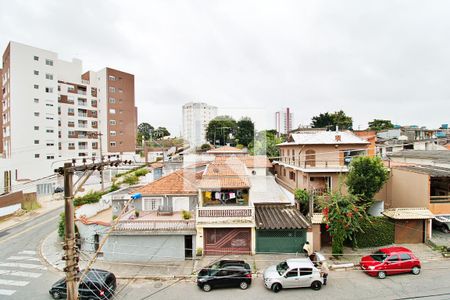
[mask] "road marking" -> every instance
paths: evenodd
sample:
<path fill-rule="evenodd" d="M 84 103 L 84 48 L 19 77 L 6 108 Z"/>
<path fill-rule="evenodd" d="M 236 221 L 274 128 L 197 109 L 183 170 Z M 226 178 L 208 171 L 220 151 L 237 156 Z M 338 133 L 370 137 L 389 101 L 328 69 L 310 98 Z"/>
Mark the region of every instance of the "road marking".
<path fill-rule="evenodd" d="M 8 235 L 6 238 L 2 239 L 0 239 L 0 244 L 5 242 L 16 237 L 21 235 L 25 233 L 35 229 L 35 228 L 43 225 L 53 221 L 61 217 L 58 215 L 45 221 L 41 223 L 36 224 L 25 229 L 17 233 L 12 235 Z"/>
<path fill-rule="evenodd" d="M 47 270 L 47 268 L 41 265 L 32 264 L 18 263 L 0 263 L 0 267 L 10 267 L 17 268 L 34 269 Z"/>
<path fill-rule="evenodd" d="M 19 254 L 32 255 L 36 255 L 36 251 L 26 250 L 19 252 Z"/>
<path fill-rule="evenodd" d="M 17 291 L 13 290 L 0 289 L 0 295 L 4 295 L 9 296 L 15 293 Z"/>
<path fill-rule="evenodd" d="M 27 272 L 8 270 L 0 270 L 0 275 L 5 275 L 22 277 L 35 278 L 41 277 L 42 273 Z"/>
<path fill-rule="evenodd" d="M 8 280 L 0 279 L 0 285 L 4 285 L 19 286 L 25 286 L 30 282 L 28 281 L 24 281 Z"/>
<path fill-rule="evenodd" d="M 11 260 L 18 260 L 35 261 L 41 261 L 37 258 L 28 256 L 12 256 L 6 259 Z"/>

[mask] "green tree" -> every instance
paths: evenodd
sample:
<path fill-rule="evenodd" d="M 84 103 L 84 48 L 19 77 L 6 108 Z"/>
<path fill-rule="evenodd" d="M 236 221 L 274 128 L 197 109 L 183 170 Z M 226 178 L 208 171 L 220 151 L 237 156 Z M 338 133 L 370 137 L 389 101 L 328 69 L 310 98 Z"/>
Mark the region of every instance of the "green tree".
<path fill-rule="evenodd" d="M 203 152 L 205 152 L 211 149 L 211 145 L 207 143 L 204 143 L 206 144 L 202 144 L 200 147 L 200 150 Z"/>
<path fill-rule="evenodd" d="M 216 145 L 225 145 L 234 141 L 230 138 L 230 134 L 235 135 L 237 131 L 237 123 L 232 117 L 228 116 L 218 116 L 209 122 L 206 132 L 206 137 L 209 143 Z"/>
<path fill-rule="evenodd" d="M 297 202 L 299 202 L 300 206 L 300 211 L 303 213 L 301 214 L 307 215 L 309 211 L 309 206 L 310 196 L 307 190 L 305 189 L 296 189 L 294 192 L 294 197 Z"/>
<path fill-rule="evenodd" d="M 388 169 L 384 167 L 382 160 L 378 157 L 358 157 L 354 158 L 350 164 L 346 180 L 347 187 L 350 193 L 359 197 L 361 202 L 367 204 L 372 204 L 374 196 L 382 187 L 388 179 L 389 175 Z"/>
<path fill-rule="evenodd" d="M 139 124 L 137 128 L 137 140 L 138 144 L 141 144 L 143 137 L 145 140 L 149 140 L 152 134 L 154 127 L 148 123 L 144 123 L 146 122 Z"/>
<path fill-rule="evenodd" d="M 346 115 L 344 111 L 341 110 L 336 112 L 332 113 L 327 112 L 323 114 L 323 113 L 313 117 L 311 125 L 314 128 L 326 128 L 330 130 L 336 130 L 336 126 L 343 130 L 351 129 L 353 124 L 352 117 Z"/>
<path fill-rule="evenodd" d="M 170 132 L 164 127 L 158 127 L 152 131 L 152 135 L 153 139 L 157 140 L 167 136 L 170 136 Z"/>
<path fill-rule="evenodd" d="M 269 157 L 279 157 L 279 148 L 277 145 L 283 142 L 283 138 L 276 136 L 276 131 L 272 130 L 264 130 L 257 133 L 254 140 L 249 145 L 249 153 L 252 155 L 266 155 Z"/>
<path fill-rule="evenodd" d="M 369 219 L 366 212 L 366 206 L 358 204 L 358 198 L 352 194 L 344 195 L 339 192 L 320 197 L 319 199 L 324 217 L 327 231 L 329 232 L 332 239 L 332 252 L 333 256 L 338 257 L 343 254 L 343 244 L 346 239 L 354 241 L 354 235 L 359 232 L 362 232 L 361 224 Z"/>
<path fill-rule="evenodd" d="M 253 141 L 255 132 L 254 129 L 254 124 L 250 118 L 246 117 L 238 121 L 237 123 L 236 142 L 247 147 Z"/>
<path fill-rule="evenodd" d="M 374 120 L 368 123 L 369 127 L 370 130 L 374 130 L 379 131 L 383 130 L 390 129 L 394 128 L 394 126 L 390 120 L 376 119 L 374 119 Z"/>

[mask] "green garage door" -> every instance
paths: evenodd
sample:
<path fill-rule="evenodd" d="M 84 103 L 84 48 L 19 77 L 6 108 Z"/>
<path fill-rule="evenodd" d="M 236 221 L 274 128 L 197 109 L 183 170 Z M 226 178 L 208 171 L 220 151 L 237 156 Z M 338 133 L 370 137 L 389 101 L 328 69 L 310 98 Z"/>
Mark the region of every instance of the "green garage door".
<path fill-rule="evenodd" d="M 303 229 L 298 229 L 294 230 L 256 230 L 256 252 L 260 253 L 267 252 L 294 253 L 298 252 L 302 252 L 303 245 L 306 241 L 306 231 Z"/>

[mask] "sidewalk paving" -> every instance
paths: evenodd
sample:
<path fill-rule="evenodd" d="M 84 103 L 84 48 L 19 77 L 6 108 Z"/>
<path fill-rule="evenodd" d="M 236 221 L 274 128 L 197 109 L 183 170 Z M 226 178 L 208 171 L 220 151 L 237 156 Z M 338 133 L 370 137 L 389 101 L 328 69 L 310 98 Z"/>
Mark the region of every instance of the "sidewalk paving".
<path fill-rule="evenodd" d="M 10 228 L 46 213 L 55 209 L 62 207 L 64 204 L 63 197 L 63 193 L 60 193 L 49 196 L 40 198 L 38 201 L 41 206 L 41 208 L 28 212 L 26 212 L 20 215 L 12 215 L 6 218 L 0 222 L 0 230 L 2 230 Z"/>

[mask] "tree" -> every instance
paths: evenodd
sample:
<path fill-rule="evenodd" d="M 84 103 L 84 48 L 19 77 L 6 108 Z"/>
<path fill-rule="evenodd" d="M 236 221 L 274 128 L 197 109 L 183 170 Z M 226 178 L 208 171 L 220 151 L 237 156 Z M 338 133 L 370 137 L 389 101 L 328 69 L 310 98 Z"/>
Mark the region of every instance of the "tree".
<path fill-rule="evenodd" d="M 389 175 L 388 171 L 384 166 L 382 160 L 378 157 L 357 157 L 352 160 L 349 167 L 349 171 L 347 175 L 346 182 L 349 192 L 354 195 L 359 197 L 362 203 L 370 205 L 373 201 L 374 196 L 382 187 L 388 179 Z"/>
<path fill-rule="evenodd" d="M 167 136 L 170 136 L 170 132 L 164 127 L 158 127 L 152 131 L 152 136 L 154 140 L 160 139 Z"/>
<path fill-rule="evenodd" d="M 237 123 L 236 142 L 245 146 L 246 148 L 253 141 L 254 137 L 254 124 L 250 118 L 246 117 L 238 121 Z"/>
<path fill-rule="evenodd" d="M 336 112 L 332 113 L 327 112 L 323 114 L 322 113 L 317 116 L 313 116 L 311 126 L 314 128 L 326 128 L 332 130 L 336 130 L 336 125 L 341 129 L 345 130 L 347 129 L 351 129 L 353 124 L 352 117 L 346 115 L 344 111 L 341 110 Z"/>
<path fill-rule="evenodd" d="M 379 131 L 383 130 L 390 129 L 394 128 L 394 126 L 390 120 L 376 119 L 374 119 L 374 120 L 368 123 L 369 127 L 369 129 Z"/>
<path fill-rule="evenodd" d="M 232 142 L 232 138 L 230 138 L 230 134 L 235 136 L 237 129 L 237 123 L 232 117 L 228 116 L 218 116 L 209 122 L 206 132 L 207 141 L 214 145 L 218 144 L 221 145 L 225 145 L 229 142 Z"/>
<path fill-rule="evenodd" d="M 298 189 L 294 190 L 294 197 L 297 202 L 299 202 L 300 206 L 300 211 L 301 211 L 303 215 L 307 215 L 309 211 L 309 207 L 310 195 L 306 189 Z"/>
<path fill-rule="evenodd" d="M 249 153 L 252 155 L 266 155 L 269 157 L 279 157 L 279 149 L 277 145 L 285 141 L 280 137 L 276 137 L 276 131 L 272 130 L 268 130 L 266 131 L 261 131 L 257 133 L 254 140 L 249 145 Z"/>
<path fill-rule="evenodd" d="M 152 134 L 154 127 L 148 123 L 144 123 L 146 122 L 139 124 L 137 128 L 137 140 L 139 144 L 142 142 L 142 138 L 144 138 L 144 140 L 149 140 Z"/>
<path fill-rule="evenodd" d="M 202 144 L 200 148 L 201 151 L 204 152 L 205 152 L 211 149 L 211 145 L 207 143 L 203 144 Z"/>
<path fill-rule="evenodd" d="M 321 206 L 325 221 L 327 231 L 329 232 L 332 239 L 332 254 L 336 257 L 340 256 L 343 252 L 343 247 L 344 241 L 348 239 L 354 241 L 354 237 L 355 233 L 362 232 L 361 224 L 369 219 L 366 213 L 366 206 L 358 204 L 358 198 L 352 194 L 343 195 L 339 192 L 320 197 L 319 199 Z"/>

